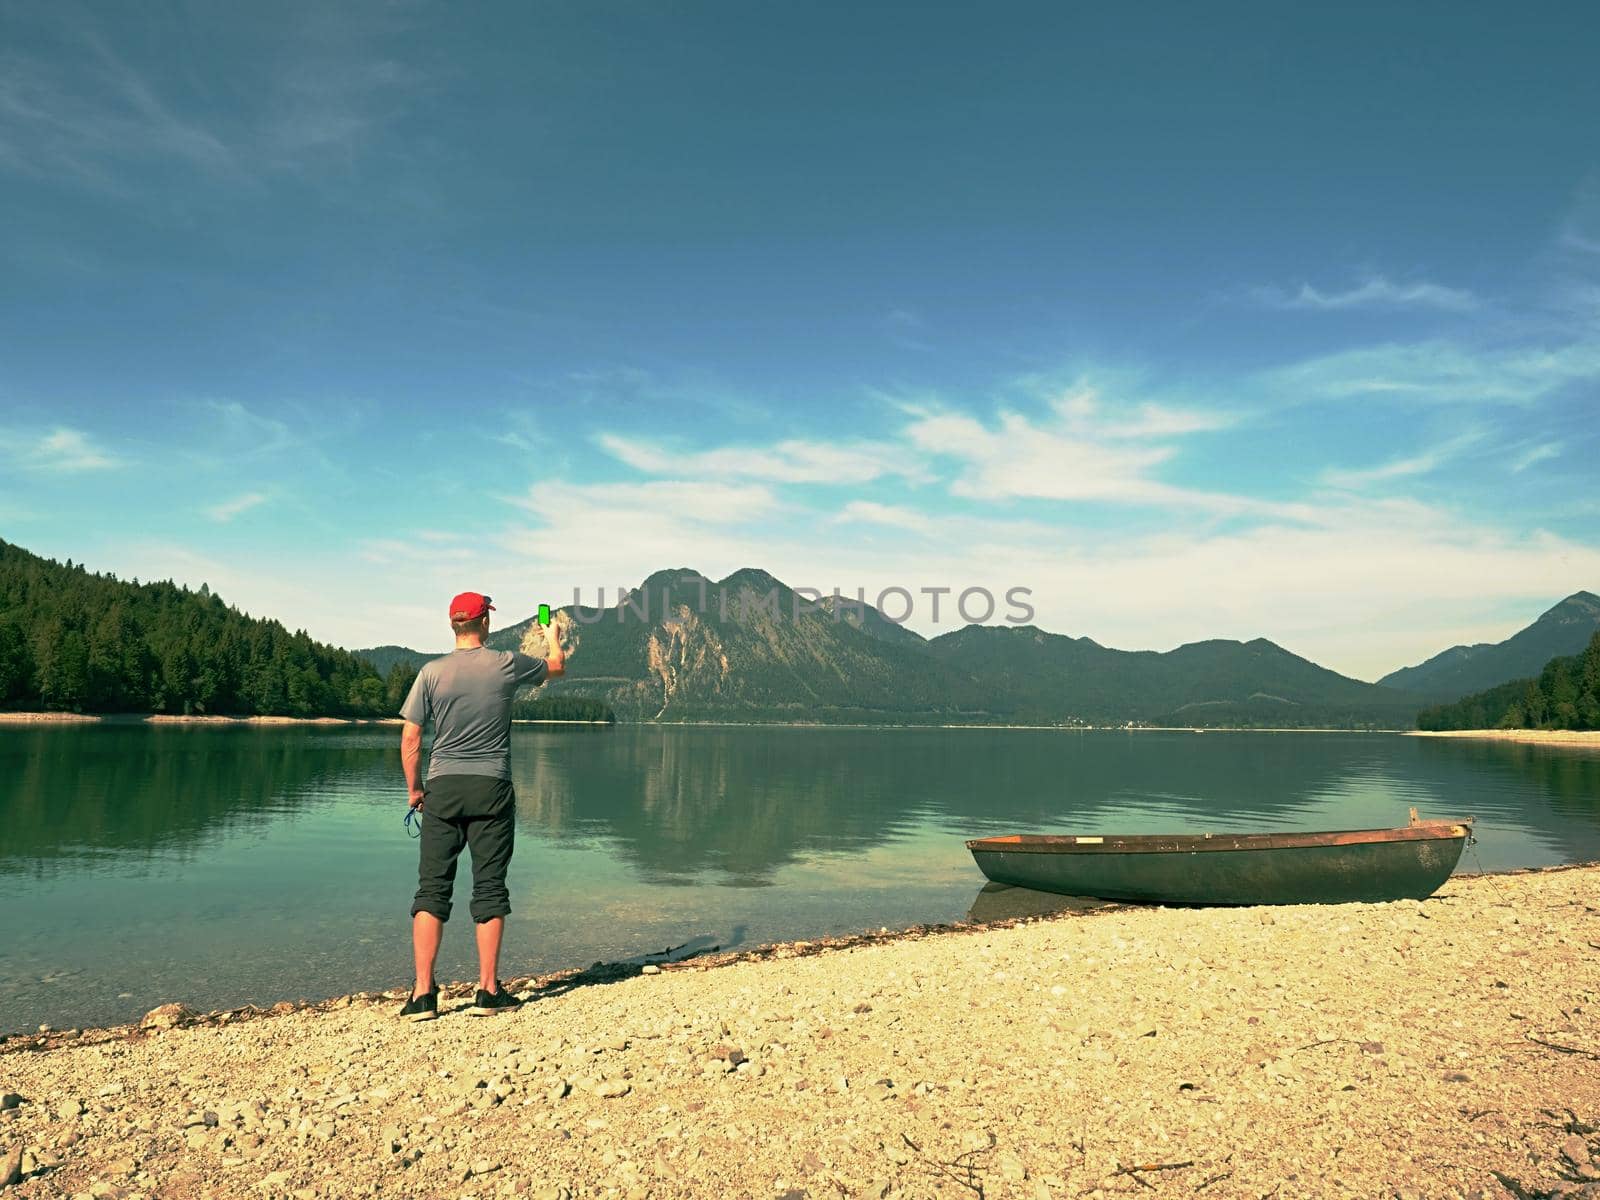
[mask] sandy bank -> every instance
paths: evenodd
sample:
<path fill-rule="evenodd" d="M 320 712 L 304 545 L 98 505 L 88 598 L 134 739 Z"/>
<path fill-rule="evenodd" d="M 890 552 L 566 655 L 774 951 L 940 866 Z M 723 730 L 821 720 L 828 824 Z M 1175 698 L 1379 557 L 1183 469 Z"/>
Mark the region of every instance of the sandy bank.
<path fill-rule="evenodd" d="M 467 1018 L 458 993 L 436 1023 L 399 1025 L 394 1000 L 355 999 L 263 1018 L 34 1051 L 31 1037 L 0 1046 L 0 1090 L 25 1098 L 0 1117 L 0 1157 L 25 1147 L 32 1178 L 18 1195 L 289 1196 L 963 1197 L 1201 1196 L 1503 1197 L 1495 1172 L 1540 1196 L 1600 1174 L 1600 987 L 1600 866 L 1457 880 L 1425 904 L 1226 910 L 1116 909 L 1001 928 L 888 941 L 810 957 L 779 947 L 767 959 L 622 977 L 596 972 L 529 983 L 535 1002 L 497 1019 Z"/>
<path fill-rule="evenodd" d="M 8 712 L 0 711 L 0 724 L 17 724 L 98 723 L 106 719 L 98 715 L 60 712 Z"/>
<path fill-rule="evenodd" d="M 1525 729 L 1494 729 L 1490 730 L 1444 731 L 1408 731 L 1408 736 L 1442 738 L 1482 739 L 1526 743 L 1577 746 L 1600 746 L 1600 731 L 1541 730 Z"/>

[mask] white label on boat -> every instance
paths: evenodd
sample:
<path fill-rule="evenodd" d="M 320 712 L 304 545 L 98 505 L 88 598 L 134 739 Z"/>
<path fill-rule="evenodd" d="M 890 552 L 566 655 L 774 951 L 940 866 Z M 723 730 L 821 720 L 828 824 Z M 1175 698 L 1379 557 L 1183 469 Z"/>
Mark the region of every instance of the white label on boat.
<path fill-rule="evenodd" d="M 1086 837 L 1080 836 L 1075 839 L 1077 844 L 1102 844 L 1104 839 L 1098 836 L 1090 836 Z"/>

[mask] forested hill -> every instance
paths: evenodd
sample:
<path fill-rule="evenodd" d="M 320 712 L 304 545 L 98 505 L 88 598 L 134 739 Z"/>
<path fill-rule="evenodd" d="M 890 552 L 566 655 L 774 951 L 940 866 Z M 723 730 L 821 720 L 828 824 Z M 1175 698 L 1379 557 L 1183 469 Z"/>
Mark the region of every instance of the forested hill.
<path fill-rule="evenodd" d="M 1417 719 L 1420 730 L 1523 728 L 1600 730 L 1600 632 L 1596 632 L 1581 655 L 1551 659 L 1537 678 L 1515 680 L 1448 704 L 1424 710 Z"/>
<path fill-rule="evenodd" d="M 230 607 L 203 585 L 197 592 L 168 582 L 139 584 L 42 558 L 0 539 L 0 709 L 298 716 L 392 716 L 413 676 L 400 664 L 385 679 L 367 661 L 270 620 L 255 619 Z"/>
<path fill-rule="evenodd" d="M 1378 685 L 1407 691 L 1439 701 L 1449 701 L 1485 691 L 1508 680 L 1524 680 L 1539 673 L 1552 658 L 1580 654 L 1600 625 L 1600 596 L 1579 590 L 1544 612 L 1537 620 L 1500 643 L 1455 646 L 1419 664 L 1390 673 L 1379 680 Z"/>
<path fill-rule="evenodd" d="M 352 653 L 370 662 L 380 674 L 387 676 L 397 664 L 402 664 L 414 672 L 430 659 L 441 655 L 442 651 L 431 654 L 396 645 L 385 645 L 369 648 L 352 650 Z"/>

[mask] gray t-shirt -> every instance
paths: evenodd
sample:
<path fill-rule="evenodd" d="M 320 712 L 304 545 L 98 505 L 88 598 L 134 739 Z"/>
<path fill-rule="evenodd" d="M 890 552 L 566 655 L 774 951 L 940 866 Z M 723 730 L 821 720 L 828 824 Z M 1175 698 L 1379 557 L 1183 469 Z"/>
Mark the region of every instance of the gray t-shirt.
<path fill-rule="evenodd" d="M 543 682 L 547 675 L 546 661 L 518 653 L 480 648 L 458 650 L 423 665 L 399 713 L 406 720 L 424 727 L 431 719 L 435 729 L 429 757 L 427 780 L 443 775 L 477 775 L 510 780 L 511 702 L 518 687 Z"/>

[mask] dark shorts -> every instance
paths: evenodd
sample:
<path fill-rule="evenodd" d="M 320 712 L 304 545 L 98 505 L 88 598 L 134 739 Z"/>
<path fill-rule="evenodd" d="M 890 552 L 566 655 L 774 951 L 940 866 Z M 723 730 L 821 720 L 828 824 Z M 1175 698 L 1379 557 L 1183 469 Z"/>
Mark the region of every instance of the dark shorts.
<path fill-rule="evenodd" d="M 410 913 L 427 912 L 446 922 L 450 917 L 457 860 L 463 848 L 470 848 L 473 878 L 471 914 L 476 923 L 507 915 L 511 911 L 505 877 L 514 847 L 515 793 L 510 780 L 474 775 L 442 775 L 426 782 L 421 826 L 419 884 Z"/>

